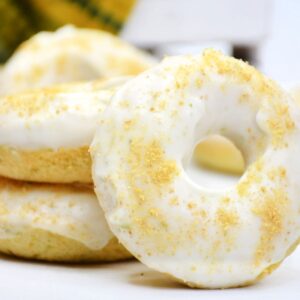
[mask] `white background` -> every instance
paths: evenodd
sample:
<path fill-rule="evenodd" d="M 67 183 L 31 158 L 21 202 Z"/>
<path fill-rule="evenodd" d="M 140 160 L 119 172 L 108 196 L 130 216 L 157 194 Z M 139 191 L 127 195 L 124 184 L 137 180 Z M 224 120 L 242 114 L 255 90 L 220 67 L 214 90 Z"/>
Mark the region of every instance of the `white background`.
<path fill-rule="evenodd" d="M 281 82 L 300 82 L 300 0 L 274 0 L 274 4 L 273 15 L 271 20 L 270 33 L 268 38 L 263 43 L 261 48 L 260 57 L 261 69 L 267 74 L 273 78 Z"/>
<path fill-rule="evenodd" d="M 131 15 L 122 33 L 123 38 L 140 46 L 155 45 L 160 47 L 165 43 L 158 53 L 161 56 L 165 54 L 170 55 L 174 54 L 199 52 L 203 47 L 198 48 L 194 46 L 186 45 L 182 48 L 171 46 L 166 47 L 167 43 L 179 41 L 192 42 L 205 42 L 204 47 L 215 47 L 220 48 L 226 53 L 229 45 L 224 45 L 224 41 L 233 41 L 240 43 L 256 44 L 260 50 L 258 56 L 260 64 L 258 67 L 271 77 L 283 83 L 300 82 L 300 0 L 295 0 L 138 0 L 138 4 Z M 221 41 L 223 45 L 216 43 Z"/>

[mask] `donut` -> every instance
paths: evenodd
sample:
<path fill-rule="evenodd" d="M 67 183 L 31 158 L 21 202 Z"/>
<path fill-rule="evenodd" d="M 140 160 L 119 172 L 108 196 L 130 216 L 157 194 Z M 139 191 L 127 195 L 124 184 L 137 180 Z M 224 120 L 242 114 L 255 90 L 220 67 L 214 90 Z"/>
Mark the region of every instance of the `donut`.
<path fill-rule="evenodd" d="M 102 210 L 93 191 L 90 187 L 46 184 L 30 183 L 21 182 L 0 178 L 0 252 L 24 258 L 51 261 L 76 262 L 111 261 L 129 258 L 130 254 L 120 245 L 109 229 Z"/>
<path fill-rule="evenodd" d="M 88 149 L 93 137 L 97 122 L 98 116 L 109 102 L 112 94 L 116 88 L 125 82 L 127 78 L 116 78 L 109 80 L 57 85 L 51 87 L 32 90 L 7 96 L 1 99 L 0 110 L 0 176 L 19 180 L 54 183 L 69 183 L 74 182 L 91 183 L 91 161 Z"/>
<path fill-rule="evenodd" d="M 154 64 L 154 59 L 149 55 L 137 49 L 109 33 L 103 31 L 90 29 L 80 29 L 69 25 L 61 28 L 54 32 L 42 32 L 35 35 L 21 45 L 5 65 L 0 78 L 0 95 L 5 95 L 15 93 L 34 88 L 50 86 L 56 83 L 62 83 L 89 80 L 108 77 L 138 74 Z"/>
<path fill-rule="evenodd" d="M 192 287 L 203 288 L 225 288 L 249 285 L 271 273 L 298 244 L 300 229 L 299 175 L 300 129 L 300 109 L 286 92 L 254 68 L 243 62 L 226 56 L 215 50 L 206 50 L 201 55 L 170 57 L 165 59 L 157 66 L 128 81 L 114 95 L 109 106 L 101 116 L 91 148 L 95 189 L 110 227 L 119 240 L 133 255 L 150 268 L 168 274 Z M 240 149 L 245 159 L 245 172 L 236 184 L 223 190 L 206 188 L 189 177 L 186 170 L 190 163 L 195 145 L 206 137 L 215 134 L 225 136 Z"/>

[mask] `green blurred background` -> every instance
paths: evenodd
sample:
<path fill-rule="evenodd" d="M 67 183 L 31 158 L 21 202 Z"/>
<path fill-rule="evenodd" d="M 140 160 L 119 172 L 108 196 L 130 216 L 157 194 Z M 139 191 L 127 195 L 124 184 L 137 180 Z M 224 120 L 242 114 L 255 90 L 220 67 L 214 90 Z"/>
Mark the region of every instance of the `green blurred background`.
<path fill-rule="evenodd" d="M 118 33 L 121 29 L 135 3 L 135 0 L 0 0 L 0 63 L 5 62 L 21 42 L 27 39 L 36 32 L 43 30 L 53 30 L 65 24 L 73 24 L 82 27 L 86 27 L 102 29 L 114 33 Z"/>

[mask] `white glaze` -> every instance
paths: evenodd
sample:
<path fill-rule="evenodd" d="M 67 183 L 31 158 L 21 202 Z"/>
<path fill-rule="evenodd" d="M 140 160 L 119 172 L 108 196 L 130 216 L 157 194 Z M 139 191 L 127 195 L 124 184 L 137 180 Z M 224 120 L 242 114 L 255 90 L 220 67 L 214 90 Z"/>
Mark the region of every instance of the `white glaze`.
<path fill-rule="evenodd" d="M 0 103 L 0 146 L 7 146 L 22 150 L 35 149 L 57 149 L 61 147 L 68 148 L 85 146 L 89 146 L 93 137 L 97 123 L 99 113 L 101 113 L 109 102 L 115 88 L 124 83 L 127 79 L 125 77 L 112 79 L 106 81 L 72 84 L 54 87 L 58 91 L 50 91 L 50 96 L 46 89 L 41 89 L 13 95 L 8 97 L 24 101 L 39 103 L 39 101 L 48 101 L 49 103 L 46 108 L 31 114 L 20 114 L 20 109 L 10 106 L 9 111 L 1 109 L 1 100 Z M 57 110 L 62 110 L 58 114 Z M 2 105 L 5 101 L 3 98 Z"/>
<path fill-rule="evenodd" d="M 4 183 L 1 182 L 0 193 L 0 239 L 14 238 L 25 229 L 41 229 L 68 238 L 73 239 L 83 244 L 89 248 L 95 250 L 101 249 L 106 246 L 113 236 L 105 220 L 103 212 L 98 203 L 95 194 L 91 189 L 70 187 L 63 186 L 19 183 L 15 183 L 11 181 L 4 180 Z"/>
<path fill-rule="evenodd" d="M 248 284 L 254 281 L 269 267 L 283 260 L 300 235 L 299 171 L 300 167 L 300 111 L 298 106 L 277 86 L 243 63 L 239 63 L 208 50 L 203 56 L 184 56 L 167 58 L 162 63 L 128 82 L 114 95 L 112 103 L 102 115 L 91 149 L 93 160 L 93 177 L 99 199 L 111 229 L 128 250 L 149 267 L 171 275 L 193 286 L 213 288 L 223 288 Z M 191 180 L 185 171 L 185 167 L 191 159 L 194 147 L 200 140 L 211 134 L 221 134 L 232 140 L 242 150 L 247 166 L 247 170 L 236 185 L 223 191 L 205 188 Z M 154 152 L 135 152 L 134 141 L 144 150 L 155 141 L 163 151 L 165 161 L 174 163 L 177 171 L 169 181 L 158 183 L 151 176 L 151 168 L 156 167 Z M 283 133 L 279 142 L 272 139 L 278 133 L 276 125 L 289 121 L 276 114 L 278 106 L 280 112 L 287 111 L 293 123 L 292 129 Z M 221 219 L 223 210 L 237 217 L 236 223 L 229 225 L 235 218 Z M 244 68 L 251 73 L 248 79 L 238 72 Z M 269 85 L 276 95 L 272 98 L 265 88 Z M 211 67 L 206 60 L 211 54 L 214 59 Z M 214 67 L 220 60 L 226 67 Z M 278 174 L 272 179 L 275 170 Z M 133 126 L 127 126 L 129 120 Z M 247 99 L 242 98 L 246 92 Z"/>
<path fill-rule="evenodd" d="M 54 32 L 42 32 L 37 34 L 21 45 L 20 47 L 5 65 L 1 72 L 0 81 L 0 95 L 11 94 L 33 88 L 48 86 L 57 83 L 61 83 L 95 79 L 105 77 L 128 75 L 133 75 L 137 73 L 137 65 L 141 72 L 154 64 L 155 60 L 149 55 L 142 52 L 111 34 L 102 31 L 89 29 L 78 29 L 70 25 L 61 28 Z"/>

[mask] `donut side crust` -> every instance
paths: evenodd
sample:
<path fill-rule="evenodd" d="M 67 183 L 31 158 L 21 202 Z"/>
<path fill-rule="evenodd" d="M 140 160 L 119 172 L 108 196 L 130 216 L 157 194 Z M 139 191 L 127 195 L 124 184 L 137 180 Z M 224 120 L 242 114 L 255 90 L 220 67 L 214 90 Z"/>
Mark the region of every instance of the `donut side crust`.
<path fill-rule="evenodd" d="M 92 183 L 91 172 L 91 160 L 87 145 L 86 146 L 75 148 L 60 148 L 56 150 L 49 149 L 35 150 L 22 150 L 0 145 L 0 175 L 9 178 L 19 180 L 39 182 L 58 183 L 70 183 L 75 182 L 88 183 Z"/>
<path fill-rule="evenodd" d="M 116 238 L 111 239 L 107 245 L 103 248 L 98 250 L 94 250 L 90 249 L 83 244 L 77 241 L 42 229 L 24 228 L 25 229 L 14 237 L 9 239 L 0 239 L 0 252 L 6 254 L 27 259 L 40 260 L 52 262 L 105 262 L 129 259 L 133 256 L 120 244 Z"/>

